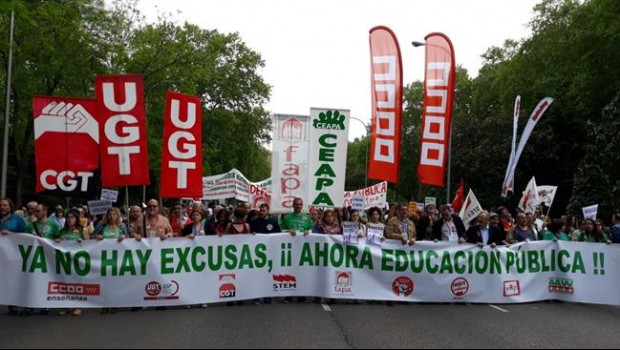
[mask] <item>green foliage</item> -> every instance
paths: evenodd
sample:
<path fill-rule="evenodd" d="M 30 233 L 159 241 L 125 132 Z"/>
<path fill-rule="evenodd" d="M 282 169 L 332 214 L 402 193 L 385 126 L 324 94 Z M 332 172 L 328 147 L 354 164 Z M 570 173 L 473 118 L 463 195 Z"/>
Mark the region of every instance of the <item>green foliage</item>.
<path fill-rule="evenodd" d="M 582 159 L 574 179 L 573 193 L 570 201 L 569 210 L 576 213 L 580 214 L 583 207 L 594 204 L 599 204 L 599 217 L 606 219 L 620 207 L 620 155 L 620 140 L 618 136 L 620 132 L 620 93 L 603 111 L 601 120 L 594 122 L 589 122 L 587 134 L 588 144 L 586 150 L 586 156 Z"/>
<path fill-rule="evenodd" d="M 249 49 L 236 33 L 223 34 L 213 30 L 206 30 L 187 23 L 178 25 L 163 17 L 155 24 L 146 24 L 136 8 L 136 1 L 113 1 L 107 3 L 103 0 L 59 1 L 23 1 L 13 0 L 0 3 L 0 28 L 7 28 L 11 11 L 15 11 L 16 16 L 11 113 L 9 179 L 16 179 L 8 194 L 19 202 L 36 198 L 33 192 L 34 187 L 33 124 L 31 101 L 33 95 L 94 97 L 93 77 L 97 74 L 143 74 L 146 99 L 150 164 L 152 171 L 150 193 L 157 193 L 162 145 L 165 92 L 171 90 L 203 97 L 203 135 L 205 154 L 205 175 L 228 171 L 235 166 L 251 179 L 263 179 L 269 176 L 269 152 L 263 147 L 270 139 L 270 119 L 264 105 L 269 98 L 270 86 L 265 83 L 259 73 L 264 64 L 259 54 Z M 8 41 L 3 38 L 0 42 L 0 62 L 7 67 Z M 4 85 L 6 70 L 2 70 L 0 77 Z"/>
<path fill-rule="evenodd" d="M 603 214 L 620 208 L 620 141 L 616 141 L 620 132 L 620 109 L 617 95 L 620 90 L 620 60 L 616 57 L 620 49 L 620 0 L 544 0 L 533 9 L 535 13 L 530 23 L 532 37 L 518 40 L 507 39 L 501 47 L 491 47 L 482 56 L 485 64 L 473 80 L 463 68 L 457 69 L 455 103 L 453 116 L 451 198 L 461 177 L 465 180 L 466 186 L 472 188 L 483 206 L 492 208 L 502 204 L 515 208 L 523 189 L 532 176 L 536 176 L 539 185 L 559 185 L 552 215 L 558 216 L 564 213 L 570 203 L 570 210 L 580 213 L 582 205 L 599 203 Z M 405 88 L 405 105 L 401 167 L 401 183 L 390 187 L 389 200 L 420 200 L 425 196 L 437 196 L 444 203 L 446 196 L 445 189 L 419 186 L 416 173 L 419 156 L 423 83 L 414 82 Z M 532 110 L 542 98 L 549 96 L 556 99 L 530 137 L 519 162 L 515 178 L 515 194 L 507 200 L 500 199 L 500 192 L 511 148 L 513 103 L 517 94 L 522 96 L 519 129 L 521 133 Z M 356 171 L 348 167 L 349 174 Z M 415 132 L 407 134 L 411 127 Z"/>
<path fill-rule="evenodd" d="M 531 23 L 532 36 L 519 42 L 507 40 L 502 48 L 493 47 L 484 54 L 485 63 L 478 76 L 472 82 L 472 93 L 465 120 L 455 116 L 453 142 L 453 184 L 463 177 L 469 187 L 473 188 L 482 204 L 490 208 L 501 203 L 499 194 L 511 147 L 513 102 L 516 95 L 523 96 L 519 131 L 523 129 L 533 108 L 544 96 L 551 96 L 556 100 L 531 135 L 517 168 L 515 183 L 515 196 L 504 203 L 514 208 L 527 181 L 535 175 L 539 184 L 559 185 L 559 189 L 554 206 L 556 216 L 563 213 L 569 202 L 573 189 L 578 190 L 576 183 L 583 182 L 582 176 L 597 173 L 596 169 L 591 171 L 577 171 L 590 139 L 586 130 L 597 125 L 604 128 L 611 124 L 600 119 L 601 110 L 620 89 L 620 66 L 615 53 L 620 49 L 620 2 L 607 0 L 594 0 L 583 3 L 575 1 L 547 0 L 535 7 L 535 15 Z M 594 203 L 597 199 L 595 194 L 586 191 L 584 201 Z M 609 177 L 612 184 L 620 177 Z M 457 105 L 455 114 L 463 113 Z M 598 153 L 601 149 L 599 145 L 594 147 Z"/>

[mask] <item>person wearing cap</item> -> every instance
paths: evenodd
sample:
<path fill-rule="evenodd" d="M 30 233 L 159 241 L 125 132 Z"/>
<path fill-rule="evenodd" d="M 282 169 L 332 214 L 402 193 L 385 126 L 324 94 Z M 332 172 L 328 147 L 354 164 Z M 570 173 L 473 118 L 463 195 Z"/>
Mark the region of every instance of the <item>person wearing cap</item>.
<path fill-rule="evenodd" d="M 498 226 L 490 225 L 490 214 L 483 212 L 477 217 L 476 224 L 470 226 L 466 233 L 468 243 L 476 244 L 480 247 L 487 245 L 494 247 L 498 245 L 502 245 L 503 238 L 501 230 Z M 493 213 L 496 217 L 500 217 L 497 214 Z"/>

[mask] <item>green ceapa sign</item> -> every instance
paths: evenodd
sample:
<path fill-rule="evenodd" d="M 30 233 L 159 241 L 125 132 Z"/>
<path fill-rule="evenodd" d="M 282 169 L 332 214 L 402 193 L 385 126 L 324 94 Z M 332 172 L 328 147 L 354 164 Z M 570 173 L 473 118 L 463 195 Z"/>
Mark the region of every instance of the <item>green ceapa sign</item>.
<path fill-rule="evenodd" d="M 318 159 L 320 165 L 313 174 L 315 178 L 314 188 L 317 194 L 311 201 L 312 205 L 334 207 L 334 202 L 329 193 L 329 188 L 335 185 L 337 175 L 333 168 L 336 161 L 336 149 L 338 145 L 338 136 L 336 132 L 328 133 L 323 134 L 318 137 L 319 150 Z M 313 127 L 316 129 L 340 131 L 345 131 L 345 124 L 346 116 L 337 110 L 333 111 L 330 110 L 320 113 L 313 121 Z"/>

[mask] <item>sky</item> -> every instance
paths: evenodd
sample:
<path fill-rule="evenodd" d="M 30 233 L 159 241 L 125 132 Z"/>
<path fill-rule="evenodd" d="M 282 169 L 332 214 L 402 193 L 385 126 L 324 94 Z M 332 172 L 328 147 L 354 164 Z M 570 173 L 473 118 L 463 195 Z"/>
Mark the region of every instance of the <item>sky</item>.
<path fill-rule="evenodd" d="M 266 64 L 260 73 L 266 82 L 272 86 L 271 98 L 266 107 L 272 113 L 308 115 L 311 107 L 350 109 L 352 116 L 370 124 L 371 109 L 369 31 L 373 26 L 386 25 L 394 31 L 400 44 L 403 63 L 403 77 L 405 85 L 424 78 L 424 47 L 414 48 L 410 41 L 423 41 L 427 33 L 443 32 L 450 38 L 454 46 L 456 62 L 468 70 L 471 76 L 476 76 L 482 64 L 481 56 L 490 46 L 501 46 L 506 39 L 521 39 L 531 35 L 527 26 L 533 15 L 533 8 L 540 0 L 319 0 L 171 0 L 139 0 L 138 7 L 149 23 L 156 21 L 159 14 L 172 14 L 172 19 L 180 23 L 187 21 L 206 29 L 216 29 L 222 33 L 238 32 L 245 43 L 253 50 L 260 53 Z M 352 119 L 349 140 L 365 135 L 363 124 Z"/>

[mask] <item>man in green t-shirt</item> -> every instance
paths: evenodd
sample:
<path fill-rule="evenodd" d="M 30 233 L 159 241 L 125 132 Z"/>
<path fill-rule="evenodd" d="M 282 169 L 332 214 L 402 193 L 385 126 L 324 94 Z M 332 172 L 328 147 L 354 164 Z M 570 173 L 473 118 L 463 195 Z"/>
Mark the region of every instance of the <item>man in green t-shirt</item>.
<path fill-rule="evenodd" d="M 60 237 L 60 228 L 56 222 L 48 218 L 48 207 L 44 204 L 38 204 L 35 209 L 35 213 L 36 221 L 32 222 L 28 222 L 26 226 L 26 232 L 34 234 L 43 238 L 53 240 Z"/>
<path fill-rule="evenodd" d="M 313 225 L 312 220 L 310 214 L 306 213 L 302 213 L 303 207 L 303 200 L 300 198 L 294 198 L 293 204 L 294 212 L 285 216 L 281 226 L 282 230 L 289 231 L 293 237 L 299 232 L 305 235 L 309 234 L 313 230 Z"/>

